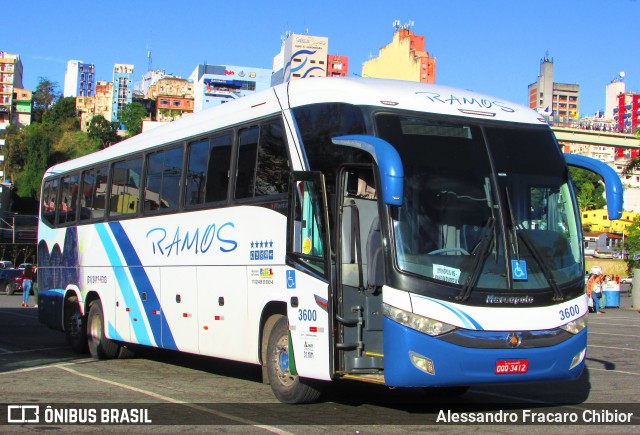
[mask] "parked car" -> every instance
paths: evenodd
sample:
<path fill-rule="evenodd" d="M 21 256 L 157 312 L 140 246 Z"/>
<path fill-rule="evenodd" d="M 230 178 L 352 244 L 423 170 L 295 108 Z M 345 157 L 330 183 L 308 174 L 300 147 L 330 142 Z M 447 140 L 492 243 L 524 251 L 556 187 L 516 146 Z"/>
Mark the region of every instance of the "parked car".
<path fill-rule="evenodd" d="M 6 294 L 11 295 L 18 291 L 22 292 L 22 270 L 9 268 L 10 269 L 0 269 L 0 287 Z"/>
<path fill-rule="evenodd" d="M 614 253 L 613 251 L 605 250 L 600 250 L 596 249 L 593 255 L 596 258 L 606 259 L 610 259 L 614 258 Z"/>
<path fill-rule="evenodd" d="M 13 262 L 12 261 L 4 260 L 0 260 L 0 269 L 13 268 L 14 266 Z"/>
<path fill-rule="evenodd" d="M 631 284 L 633 279 L 633 276 L 628 276 L 630 277 L 624 277 L 620 279 L 620 283 L 623 284 Z"/>

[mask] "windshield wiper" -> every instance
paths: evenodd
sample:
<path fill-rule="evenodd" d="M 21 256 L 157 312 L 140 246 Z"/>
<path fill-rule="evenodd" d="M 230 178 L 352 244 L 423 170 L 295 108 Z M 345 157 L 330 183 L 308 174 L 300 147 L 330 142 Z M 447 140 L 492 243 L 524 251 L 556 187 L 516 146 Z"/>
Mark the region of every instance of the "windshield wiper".
<path fill-rule="evenodd" d="M 482 238 L 474 249 L 475 253 L 475 257 L 471 266 L 470 272 L 464 285 L 460 292 L 455 298 L 457 301 L 465 301 L 469 299 L 473 288 L 477 282 L 486 260 L 490 253 L 490 249 L 492 245 L 493 241 L 497 239 L 495 228 L 496 217 L 495 214 L 495 207 L 492 199 L 491 190 L 491 183 L 489 177 L 485 177 L 484 187 L 486 202 L 491 214 L 482 231 Z M 497 259 L 497 251 L 496 256 Z"/>
<path fill-rule="evenodd" d="M 539 266 L 543 274 L 554 292 L 553 301 L 559 302 L 564 300 L 564 297 L 559 287 L 547 262 L 529 238 L 529 236 L 524 232 L 517 232 L 517 234 L 521 239 Z"/>
<path fill-rule="evenodd" d="M 534 259 L 540 268 L 544 276 L 553 290 L 554 294 L 553 301 L 563 301 L 564 297 L 559 287 L 556 282 L 552 272 L 547 262 L 540 252 L 531 241 L 526 233 L 518 230 L 526 230 L 523 226 L 515 220 L 513 213 L 509 192 L 507 187 L 505 185 L 505 193 L 507 206 L 511 222 L 511 226 L 512 230 L 510 231 L 513 247 L 517 260 L 520 260 L 518 237 L 520 238 L 531 253 Z"/>
<path fill-rule="evenodd" d="M 459 294 L 454 298 L 459 301 L 466 301 L 470 297 L 472 288 L 476 283 L 484 266 L 484 264 L 490 253 L 492 244 L 495 239 L 495 234 L 494 230 L 495 224 L 495 219 L 490 217 L 483 230 L 483 235 L 480 241 L 474 250 L 476 252 L 474 260 L 471 266 L 470 272 L 464 285 Z"/>
<path fill-rule="evenodd" d="M 511 244 L 516 256 L 516 260 L 520 260 L 519 248 L 515 216 L 514 218 L 513 210 L 508 189 L 505 185 L 505 192 L 507 207 L 509 213 L 511 224 L 511 231 L 509 231 Z"/>

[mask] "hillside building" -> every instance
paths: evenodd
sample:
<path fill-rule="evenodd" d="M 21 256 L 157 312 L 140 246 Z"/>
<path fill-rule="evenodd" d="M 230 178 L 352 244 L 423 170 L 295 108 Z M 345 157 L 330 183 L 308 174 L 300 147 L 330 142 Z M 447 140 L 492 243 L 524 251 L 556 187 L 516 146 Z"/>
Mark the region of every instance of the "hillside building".
<path fill-rule="evenodd" d="M 133 99 L 134 83 L 133 79 L 134 69 L 134 65 L 124 64 L 115 64 L 113 74 L 113 87 L 112 108 L 111 121 L 115 122 L 119 120 L 119 113 L 126 104 L 131 104 Z"/>
<path fill-rule="evenodd" d="M 436 59 L 430 56 L 429 52 L 425 50 L 425 43 L 424 36 L 417 35 L 410 29 L 413 23 L 401 26 L 397 20 L 394 24 L 394 32 L 392 41 L 384 47 L 380 48 L 378 56 L 365 61 L 362 68 L 362 76 L 367 77 L 393 79 L 426 83 L 435 83 L 436 77 Z"/>
<path fill-rule="evenodd" d="M 65 71 L 63 93 L 63 97 L 92 96 L 95 94 L 96 77 L 94 65 L 85 63 L 79 60 L 69 60 Z"/>
<path fill-rule="evenodd" d="M 537 81 L 528 86 L 529 103 L 529 107 L 548 117 L 556 123 L 561 122 L 567 122 L 571 119 L 578 119 L 579 115 L 579 96 L 580 88 L 578 84 L 574 84 L 558 83 L 554 82 L 554 68 L 553 59 L 547 55 L 540 60 L 540 72 Z"/>
<path fill-rule="evenodd" d="M 270 87 L 271 70 L 267 69 L 244 66 L 224 65 L 197 65 L 189 78 L 193 85 L 194 111 L 197 112 L 226 102 Z"/>

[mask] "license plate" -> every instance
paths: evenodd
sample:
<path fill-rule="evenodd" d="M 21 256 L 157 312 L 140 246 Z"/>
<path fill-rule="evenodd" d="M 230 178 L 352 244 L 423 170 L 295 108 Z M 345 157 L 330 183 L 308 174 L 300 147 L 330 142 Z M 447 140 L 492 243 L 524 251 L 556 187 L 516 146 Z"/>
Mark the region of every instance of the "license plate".
<path fill-rule="evenodd" d="M 520 374 L 528 372 L 528 360 L 500 360 L 496 362 L 495 370 L 495 374 Z"/>

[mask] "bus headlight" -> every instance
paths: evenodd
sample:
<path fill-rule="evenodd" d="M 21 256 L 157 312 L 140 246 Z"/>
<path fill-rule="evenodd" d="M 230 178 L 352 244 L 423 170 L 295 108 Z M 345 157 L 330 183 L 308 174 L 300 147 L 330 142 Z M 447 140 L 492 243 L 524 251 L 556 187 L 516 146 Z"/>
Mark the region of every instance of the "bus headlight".
<path fill-rule="evenodd" d="M 571 321 L 561 326 L 562 329 L 572 334 L 577 334 L 581 331 L 587 327 L 588 321 L 588 317 L 589 316 L 585 315 L 577 319 Z"/>
<path fill-rule="evenodd" d="M 383 303 L 382 308 L 383 314 L 388 318 L 412 329 L 433 336 L 438 336 L 457 329 L 455 326 L 413 313 Z"/>

